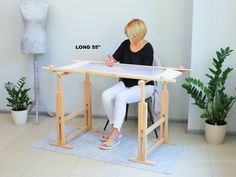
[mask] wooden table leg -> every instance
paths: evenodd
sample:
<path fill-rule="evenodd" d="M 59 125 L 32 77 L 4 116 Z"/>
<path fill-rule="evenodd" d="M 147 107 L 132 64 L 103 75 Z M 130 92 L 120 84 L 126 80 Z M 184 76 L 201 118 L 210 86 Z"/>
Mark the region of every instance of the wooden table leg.
<path fill-rule="evenodd" d="M 88 121 L 89 115 L 88 116 L 89 112 L 88 110 L 90 110 L 90 100 L 89 102 L 90 98 L 89 99 L 90 95 L 90 91 L 87 90 L 91 87 L 90 86 L 89 75 L 87 75 L 85 76 L 84 87 L 84 107 L 86 108 L 84 114 L 84 127 L 88 127 Z M 90 128 L 87 128 L 87 129 L 88 130 Z"/>
<path fill-rule="evenodd" d="M 137 158 L 133 157 L 129 158 L 130 161 L 139 162 L 137 163 L 142 163 L 150 165 L 154 165 L 156 163 L 149 161 L 147 161 L 147 137 L 146 133 L 147 127 L 147 104 L 145 101 L 145 81 L 141 80 L 140 79 L 139 83 L 141 90 L 141 100 L 138 105 L 138 154 Z"/>
<path fill-rule="evenodd" d="M 64 99 L 62 89 L 62 77 L 63 73 L 57 73 L 57 86 L 56 103 L 56 117 L 57 135 L 57 140 L 56 142 L 52 142 L 51 145 L 57 146 L 65 148 L 67 148 L 71 149 L 72 147 L 71 145 L 67 144 L 66 145 L 65 128 L 65 123 L 64 106 Z"/>
<path fill-rule="evenodd" d="M 168 128 L 169 110 L 169 96 L 167 88 L 167 83 L 165 82 L 162 83 L 163 87 L 162 89 L 163 99 L 162 97 L 163 101 L 163 110 L 162 115 L 165 120 L 164 125 L 162 125 L 163 127 L 163 131 L 162 135 L 163 133 L 164 143 L 167 144 L 176 144 L 174 143 L 169 141 L 168 138 L 168 130 L 169 132 Z"/>
<path fill-rule="evenodd" d="M 160 102 L 161 100 L 160 109 L 160 119 L 164 119 L 165 117 L 165 96 L 164 87 L 164 83 L 162 83 L 161 99 Z M 160 126 L 160 139 L 164 138 L 164 127 L 162 123 Z"/>
<path fill-rule="evenodd" d="M 84 125 L 85 126 L 86 126 L 89 128 L 86 130 L 98 132 L 98 130 L 93 128 L 92 127 L 92 119 L 91 102 L 91 84 L 89 76 L 89 74 L 86 74 L 85 79 L 84 85 L 85 99 L 85 106 L 87 109 L 85 110 Z"/>

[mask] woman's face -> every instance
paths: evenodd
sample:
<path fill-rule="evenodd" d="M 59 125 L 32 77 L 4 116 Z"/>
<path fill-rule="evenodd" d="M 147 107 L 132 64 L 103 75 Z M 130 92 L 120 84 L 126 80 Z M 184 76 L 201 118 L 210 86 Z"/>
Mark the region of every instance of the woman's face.
<path fill-rule="evenodd" d="M 138 45 L 138 44 L 141 40 L 130 38 L 129 39 L 131 44 Z"/>
<path fill-rule="evenodd" d="M 136 44 L 140 41 L 134 38 L 131 38 L 129 37 L 130 44 L 131 43 L 132 43 Z"/>

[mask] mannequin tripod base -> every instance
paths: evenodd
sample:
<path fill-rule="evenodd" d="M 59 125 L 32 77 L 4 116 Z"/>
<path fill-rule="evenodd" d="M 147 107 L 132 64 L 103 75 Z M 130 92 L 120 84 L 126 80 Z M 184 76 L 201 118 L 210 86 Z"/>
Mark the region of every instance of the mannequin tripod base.
<path fill-rule="evenodd" d="M 35 100 L 34 100 L 32 105 L 30 107 L 29 111 L 30 113 L 35 106 L 36 113 L 35 122 L 37 124 L 39 123 L 38 116 L 39 112 L 39 108 L 42 108 L 49 116 L 54 117 L 54 114 L 50 112 L 46 105 L 45 104 L 40 98 L 40 91 L 39 76 L 38 63 L 37 59 L 37 55 L 35 53 L 34 56 L 34 60 L 33 64 L 34 68 L 34 88 Z"/>

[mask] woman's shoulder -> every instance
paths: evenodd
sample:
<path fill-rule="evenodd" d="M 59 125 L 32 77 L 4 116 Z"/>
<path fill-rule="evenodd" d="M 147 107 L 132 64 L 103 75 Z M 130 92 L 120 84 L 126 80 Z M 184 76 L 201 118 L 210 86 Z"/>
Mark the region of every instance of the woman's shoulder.
<path fill-rule="evenodd" d="M 122 42 L 121 43 L 119 48 L 125 49 L 125 48 L 129 47 L 130 43 L 130 41 L 129 40 L 125 40 Z"/>
<path fill-rule="evenodd" d="M 122 45 L 129 45 L 130 43 L 129 39 L 124 40 L 121 44 Z"/>
<path fill-rule="evenodd" d="M 143 48 L 145 50 L 149 50 L 153 51 L 153 47 L 150 42 L 147 41 L 147 42 Z"/>
<path fill-rule="evenodd" d="M 150 42 L 146 41 L 145 47 L 153 48 L 151 43 Z"/>

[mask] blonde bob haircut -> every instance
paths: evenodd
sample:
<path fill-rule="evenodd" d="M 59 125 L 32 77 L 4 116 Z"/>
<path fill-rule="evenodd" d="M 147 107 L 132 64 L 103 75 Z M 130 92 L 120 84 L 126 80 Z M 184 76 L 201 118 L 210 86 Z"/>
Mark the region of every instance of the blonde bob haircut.
<path fill-rule="evenodd" d="M 129 39 L 134 40 L 138 40 L 138 41 L 144 38 L 147 32 L 147 28 L 143 20 L 138 19 L 134 19 L 132 20 L 125 26 L 124 31 L 125 34 Z"/>

